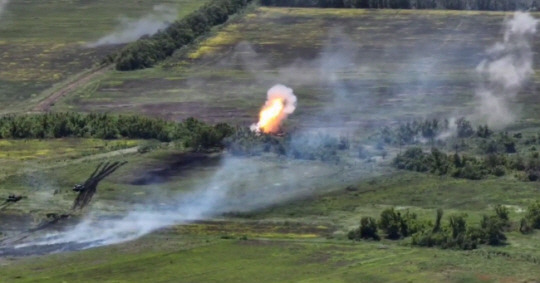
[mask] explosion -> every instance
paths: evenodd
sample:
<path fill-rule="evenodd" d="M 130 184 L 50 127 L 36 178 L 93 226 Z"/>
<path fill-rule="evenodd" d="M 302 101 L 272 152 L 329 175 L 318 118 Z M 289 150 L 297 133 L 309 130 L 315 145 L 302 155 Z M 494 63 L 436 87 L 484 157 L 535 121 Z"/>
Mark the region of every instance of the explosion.
<path fill-rule="evenodd" d="M 267 91 L 267 100 L 259 115 L 259 122 L 255 124 L 251 125 L 251 130 L 256 132 L 271 133 L 275 133 L 279 132 L 280 126 L 284 119 L 295 111 L 297 99 L 293 92 L 293 90 L 283 85 L 276 85 Z"/>

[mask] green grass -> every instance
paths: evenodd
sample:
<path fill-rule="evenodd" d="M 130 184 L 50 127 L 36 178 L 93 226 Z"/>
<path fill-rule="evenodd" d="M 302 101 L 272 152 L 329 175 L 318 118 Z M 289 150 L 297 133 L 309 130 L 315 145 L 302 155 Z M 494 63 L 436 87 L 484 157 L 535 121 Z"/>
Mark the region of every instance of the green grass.
<path fill-rule="evenodd" d="M 15 206 L 3 209 L 7 214 L 25 215 L 34 215 L 36 219 L 43 218 L 47 212 L 66 210 L 73 200 L 74 195 L 70 192 L 70 188 L 75 184 L 83 182 L 89 175 L 98 163 L 112 158 L 121 159 L 137 153 L 134 149 L 142 142 L 135 140 L 113 140 L 109 141 L 93 139 L 54 139 L 52 140 L 0 140 L 0 199 L 4 199 L 8 194 L 17 193 L 29 197 Z M 124 150 L 136 153 L 126 154 L 120 154 Z"/>
<path fill-rule="evenodd" d="M 346 232 L 357 226 L 362 216 L 377 216 L 386 207 L 394 206 L 398 209 L 416 212 L 422 219 L 434 219 L 436 208 L 444 208 L 446 216 L 455 213 L 467 213 L 471 225 L 479 222 L 481 214 L 491 214 L 494 205 L 502 204 L 510 206 L 511 221 L 518 222 L 528 204 L 538 197 L 535 184 L 502 179 L 475 181 L 433 176 L 419 173 L 388 171 L 386 175 L 378 177 L 362 176 L 360 170 L 342 172 L 343 181 L 331 180 L 315 170 L 317 178 L 302 186 L 316 186 L 320 193 L 253 212 L 234 214 L 214 220 L 172 227 L 129 243 L 78 252 L 2 261 L 1 282 L 173 282 L 181 278 L 182 282 L 376 282 L 516 282 L 540 277 L 536 267 L 540 259 L 539 232 L 525 236 L 515 231 L 507 233 L 509 245 L 501 247 L 483 247 L 474 251 L 458 251 L 410 247 L 407 239 L 403 241 L 362 242 L 354 243 L 346 239 Z M 123 157 L 131 163 L 102 183 L 93 209 L 122 209 L 123 203 L 132 201 L 139 202 L 145 194 L 157 189 L 167 191 L 188 190 L 211 176 L 217 165 L 193 166 L 164 183 L 156 185 L 136 186 L 126 184 L 139 170 L 160 167 L 178 157 L 169 149 L 161 149 L 145 155 L 135 154 Z M 66 188 L 50 206 L 70 205 L 69 184 L 89 172 L 98 161 L 48 170 L 45 172 L 60 181 L 58 188 Z M 259 164 L 258 168 L 276 168 L 272 159 L 245 160 Z M 270 180 L 258 179 L 259 175 L 255 175 L 256 188 L 264 192 Z M 292 167 L 301 172 L 307 170 L 299 163 Z M 39 208 L 39 202 L 33 201 L 33 207 L 47 211 L 46 206 Z M 316 162 L 306 162 L 304 166 L 318 166 Z M 344 188 L 352 185 L 356 190 Z M 344 176 L 358 174 L 349 178 Z"/>
<path fill-rule="evenodd" d="M 483 59 L 482 55 L 486 49 L 502 38 L 501 26 L 508 13 L 437 11 L 370 11 L 364 10 L 264 8 L 250 8 L 243 16 L 237 17 L 195 45 L 178 52 L 160 67 L 134 72 L 110 72 L 90 83 L 88 87 L 75 91 L 57 103 L 54 109 L 85 111 L 119 111 L 148 114 L 171 118 L 184 118 L 192 116 L 211 122 L 227 121 L 244 125 L 254 121 L 267 89 L 277 82 L 291 86 L 299 98 L 299 107 L 289 121 L 294 124 L 311 126 L 319 121 L 332 127 L 347 123 L 364 125 L 374 121 L 378 123 L 413 117 L 464 113 L 471 109 L 476 81 L 475 67 Z M 336 51 L 342 56 L 349 52 L 354 55 L 335 67 L 336 81 L 328 81 L 329 74 L 320 76 L 320 71 L 331 70 L 333 62 L 339 61 L 340 57 L 324 57 L 325 50 L 340 50 L 329 42 L 349 42 L 348 51 Z M 535 119 L 532 108 L 536 100 L 526 92 L 515 103 L 524 107 L 525 118 Z M 339 93 L 343 98 L 335 98 Z"/>
<path fill-rule="evenodd" d="M 0 227 L 12 226 L 14 217 L 28 217 L 37 222 L 47 213 L 67 211 L 74 197 L 71 187 L 87 178 L 97 164 L 105 160 L 125 160 L 130 162 L 102 182 L 90 210 L 102 213 L 122 214 L 132 205 L 146 202 L 167 203 L 179 195 L 208 185 L 217 172 L 225 170 L 220 180 L 230 180 L 234 174 L 244 177 L 232 186 L 227 198 L 237 211 L 199 222 L 167 228 L 132 242 L 89 250 L 36 257 L 0 259 L 0 282 L 522 282 L 540 279 L 540 232 L 522 236 L 513 226 L 506 246 L 481 248 L 471 252 L 412 247 L 410 241 L 352 242 L 346 239 L 347 231 L 357 227 L 362 216 L 377 217 L 384 208 L 415 211 L 422 219 L 434 219 L 437 207 L 445 209 L 445 218 L 454 213 L 466 213 L 469 225 L 476 225 L 484 214 L 491 214 L 496 204 L 509 206 L 511 221 L 517 223 L 530 203 L 539 199 L 537 183 L 523 182 L 511 176 L 475 181 L 393 170 L 386 160 L 381 163 L 367 163 L 348 156 L 339 164 L 284 159 L 267 155 L 239 160 L 242 167 L 234 167 L 215 153 L 196 163 L 182 164 L 187 154 L 170 143 L 145 154 L 134 152 L 111 157 L 109 152 L 138 145 L 141 141 L 105 141 L 85 139 L 0 141 L 0 197 L 10 193 L 22 193 L 29 198 L 0 212 Z M 264 100 L 266 89 L 278 82 L 292 86 L 299 97 L 299 107 L 286 126 L 337 127 L 348 122 L 364 136 L 377 129 L 381 123 L 414 117 L 467 111 L 474 93 L 474 69 L 486 47 L 501 39 L 501 24 L 506 14 L 481 12 L 307 9 L 251 8 L 194 45 L 180 51 L 159 67 L 126 73 L 110 71 L 67 96 L 54 106 L 54 110 L 131 112 L 175 118 L 193 116 L 211 121 L 231 121 L 242 125 L 252 122 Z M 35 42 L 43 42 L 43 49 L 50 48 L 51 41 L 69 45 L 90 40 L 115 21 L 115 9 L 131 17 L 143 14 L 154 2 L 142 1 L 140 6 L 124 7 L 117 1 L 88 4 L 97 28 L 74 25 L 77 32 L 59 33 L 47 38 L 47 31 L 27 33 L 30 48 L 37 48 Z M 337 26 L 341 26 L 357 50 L 353 66 L 337 67 L 338 82 L 327 82 L 317 76 L 321 66 L 317 61 L 328 39 L 340 37 Z M 523 119 L 509 129 L 526 133 L 538 132 L 536 97 L 531 90 L 518 95 L 516 105 L 524 105 Z M 15 94 L 18 89 L 42 88 L 31 67 L 12 68 L 11 80 L 1 86 Z M 84 11 L 64 19 L 66 10 L 52 11 L 60 2 L 36 4 L 48 22 L 58 17 L 65 28 Z M 159 182 L 145 184 L 136 182 L 149 173 L 169 171 Z M 350 87 L 349 96 L 328 108 L 328 103 L 343 85 Z M 254 197 L 275 202 L 258 209 L 248 209 Z M 17 2 L 18 8 L 12 12 L 35 16 L 36 11 L 22 9 L 30 2 Z M 23 44 L 27 39 L 10 31 L 14 44 Z M 249 42 L 257 54 L 237 46 L 242 42 Z M 28 18 L 18 25 L 27 30 L 31 22 Z M 54 72 L 44 68 L 43 76 L 53 76 Z M 398 150 L 387 147 L 390 157 Z M 81 6 L 71 3 L 62 10 Z M 30 49 L 20 49 L 25 57 Z"/>
<path fill-rule="evenodd" d="M 474 181 L 392 170 L 384 165 L 375 171 L 388 170 L 383 176 L 375 176 L 360 167 L 344 169 L 336 175 L 334 167 L 317 162 L 287 162 L 265 156 L 243 160 L 247 168 L 258 168 L 262 173 L 251 172 L 231 193 L 246 205 L 250 200 L 241 198 L 248 188 L 262 193 L 271 192 L 280 170 L 291 171 L 292 175 L 309 173 L 302 182 L 291 186 L 291 191 L 315 188 L 317 193 L 252 212 L 232 214 L 212 220 L 168 228 L 129 243 L 83 251 L 29 258 L 1 260 L 0 282 L 176 282 L 315 282 L 483 282 L 518 281 L 536 278 L 540 275 L 535 267 L 540 261 L 539 232 L 525 236 L 515 231 L 508 233 L 509 245 L 500 247 L 483 247 L 474 251 L 457 251 L 412 247 L 408 245 L 410 240 L 354 243 L 346 239 L 346 233 L 357 226 L 362 215 L 377 217 L 384 208 L 394 206 L 398 209 L 416 212 L 422 219 L 434 219 L 435 208 L 444 208 L 446 216 L 455 213 L 467 213 L 471 225 L 478 223 L 482 214 L 491 214 L 494 205 L 502 204 L 510 206 L 512 221 L 518 222 L 528 204 L 537 197 L 537 185 L 503 178 Z M 180 159 L 184 153 L 165 147 L 144 155 L 136 153 L 121 157 L 131 163 L 102 182 L 92 210 L 120 212 L 130 203 L 140 203 L 148 195 L 161 194 L 162 201 L 206 183 L 219 168 L 219 163 L 193 165 L 179 170 L 163 183 L 144 185 L 129 184 L 145 171 L 164 167 Z M 39 173 L 21 174 L 3 180 L 0 188 L 23 186 L 18 192 L 28 190 L 29 199 L 10 209 L 6 215 L 28 213 L 37 220 L 47 212 L 59 212 L 68 208 L 73 198 L 70 187 L 87 176 L 101 159 L 80 163 L 66 160 L 64 166 L 49 168 L 42 164 L 43 171 Z M 45 142 L 30 141 L 35 149 L 70 144 L 76 141 L 57 141 Z M 9 141 L 1 143 L 15 151 L 23 145 Z M 53 189 L 60 190 L 57 195 L 44 198 Z M 32 180 L 42 188 L 31 190 Z M 98 141 L 77 141 L 95 145 Z"/>
<path fill-rule="evenodd" d="M 138 243 L 111 248 L 49 256 L 45 258 L 25 259 L 2 267 L 2 282 L 199 282 L 427 282 L 517 282 L 521 280 L 532 280 L 540 275 L 534 263 L 497 254 L 488 249 L 479 251 L 467 252 L 412 248 L 386 243 L 376 243 L 324 242 L 317 240 L 225 240 L 210 237 L 205 240 L 184 236 L 166 234 L 147 238 L 145 242 L 169 242 L 165 245 L 158 244 L 159 248 L 146 246 L 134 248 Z"/>
<path fill-rule="evenodd" d="M 115 30 L 122 16 L 136 20 L 152 11 L 153 6 L 159 4 L 168 4 L 178 7 L 178 17 L 183 17 L 202 5 L 206 1 L 180 0 L 163 1 L 147 0 L 138 1 L 136 5 L 127 5 L 122 1 L 109 1 L 105 0 L 91 1 L 54 1 L 10 1 L 0 22 L 0 113 L 10 112 L 27 107 L 25 103 L 31 98 L 38 96 L 40 92 L 63 80 L 95 65 L 111 52 L 118 50 L 119 46 L 107 46 L 95 48 L 85 48 L 85 44 L 93 42 Z"/>

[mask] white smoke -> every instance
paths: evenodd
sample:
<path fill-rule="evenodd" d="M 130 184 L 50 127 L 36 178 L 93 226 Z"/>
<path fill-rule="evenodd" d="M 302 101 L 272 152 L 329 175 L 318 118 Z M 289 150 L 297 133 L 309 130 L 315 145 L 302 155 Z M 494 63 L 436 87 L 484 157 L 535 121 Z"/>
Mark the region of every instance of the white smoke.
<path fill-rule="evenodd" d="M 277 123 L 279 124 L 291 114 L 295 111 L 297 103 L 297 98 L 294 94 L 292 89 L 281 84 L 277 84 L 271 88 L 267 92 L 267 100 L 264 106 L 268 106 L 276 99 L 281 99 L 284 104 L 284 108 L 280 114 L 277 118 L 279 122 Z M 262 125 L 255 123 L 250 126 L 252 131 L 259 131 Z"/>
<path fill-rule="evenodd" d="M 284 106 L 283 113 L 286 115 L 290 115 L 295 111 L 297 103 L 297 98 L 294 94 L 292 89 L 280 84 L 278 84 L 269 89 L 267 93 L 267 101 L 273 100 L 279 98 L 284 99 Z"/>
<path fill-rule="evenodd" d="M 155 5 L 152 12 L 139 19 L 121 18 L 119 24 L 111 34 L 107 35 L 92 43 L 87 44 L 87 47 L 96 47 L 106 45 L 128 43 L 136 40 L 145 35 L 152 35 L 169 26 L 177 17 L 177 10 L 171 6 L 165 5 Z"/>
<path fill-rule="evenodd" d="M 504 127 L 517 118 L 509 105 L 510 100 L 516 97 L 516 96 L 528 79 L 534 74 L 533 66 L 533 53 L 530 44 L 530 39 L 536 32 L 536 28 L 538 21 L 528 13 L 520 12 L 516 12 L 513 17 L 505 22 L 505 30 L 503 42 L 496 43 L 494 46 L 487 50 L 487 59 L 483 60 L 477 67 L 477 71 L 481 78 L 481 85 L 476 92 L 476 96 L 479 102 L 476 112 L 477 119 L 487 123 L 490 127 Z"/>
<path fill-rule="evenodd" d="M 158 200 L 133 208 L 131 212 L 123 217 L 112 219 L 102 219 L 97 215 L 90 215 L 83 221 L 67 231 L 49 233 L 45 235 L 35 235 L 24 242 L 13 246 L 18 249 L 24 248 L 31 249 L 58 245 L 58 251 L 66 250 L 66 245 L 82 249 L 121 243 L 133 240 L 152 232 L 172 225 L 185 224 L 193 221 L 208 219 L 230 211 L 244 212 L 289 200 L 299 196 L 312 194 L 316 184 L 320 184 L 322 178 L 328 178 L 342 169 L 336 167 L 308 166 L 301 161 L 287 160 L 281 160 L 279 165 L 269 163 L 266 157 L 264 160 L 238 158 L 227 156 L 214 174 L 201 186 L 188 193 L 181 193 L 168 199 L 167 205 Z"/>
<path fill-rule="evenodd" d="M 9 0 L 0 0 L 0 18 L 1 18 L 9 2 Z"/>
<path fill-rule="evenodd" d="M 170 206 L 152 204 L 135 208 L 124 217 L 113 219 L 100 220 L 96 215 L 91 215 L 73 228 L 65 232 L 54 232 L 14 247 L 18 248 L 64 244 L 78 245 L 82 249 L 125 242 L 133 240 L 159 229 L 176 224 L 181 224 L 211 216 L 222 211 L 218 205 L 220 201 L 223 201 L 231 185 L 229 182 L 238 178 L 235 174 L 235 170 L 227 170 L 239 166 L 232 161 L 222 166 L 206 186 L 187 194 L 180 195 L 175 199 L 173 198 Z"/>

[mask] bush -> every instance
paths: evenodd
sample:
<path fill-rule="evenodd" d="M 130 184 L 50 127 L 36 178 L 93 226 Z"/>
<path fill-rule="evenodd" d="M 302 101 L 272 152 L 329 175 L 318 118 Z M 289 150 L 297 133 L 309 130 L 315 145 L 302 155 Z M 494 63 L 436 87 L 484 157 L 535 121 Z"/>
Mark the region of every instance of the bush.
<path fill-rule="evenodd" d="M 363 217 L 361 218 L 360 227 L 357 229 L 353 230 L 348 233 L 348 237 L 350 240 L 371 239 L 378 241 L 380 240 L 380 237 L 377 232 L 377 224 L 375 219 L 371 217 Z"/>
<path fill-rule="evenodd" d="M 377 232 L 377 224 L 375 219 L 370 217 L 364 217 L 361 219 L 360 232 L 360 237 L 363 239 L 369 239 L 380 240 L 380 237 Z"/>
<path fill-rule="evenodd" d="M 430 170 L 429 164 L 427 162 L 427 157 L 424 153 L 422 149 L 418 147 L 414 147 L 408 149 L 403 153 L 396 156 L 393 162 L 394 166 L 399 169 L 403 169 L 420 172 L 426 172 Z"/>
<path fill-rule="evenodd" d="M 500 165 L 497 166 L 492 170 L 492 174 L 498 177 L 504 176 L 506 174 L 506 170 L 504 166 Z"/>
<path fill-rule="evenodd" d="M 406 211 L 403 215 L 399 212 L 396 212 L 393 208 L 389 208 L 382 211 L 378 225 L 385 233 L 388 239 L 392 239 L 395 240 L 401 238 L 407 237 L 415 233 L 423 227 L 417 220 L 417 215 L 408 211 Z"/>
<path fill-rule="evenodd" d="M 540 229 L 540 202 L 537 201 L 529 206 L 527 212 L 525 216 L 525 218 L 529 224 L 533 229 Z"/>
<path fill-rule="evenodd" d="M 417 221 L 417 215 L 408 211 L 402 214 L 393 208 L 389 208 L 382 211 L 378 223 L 373 218 L 367 217 L 363 217 L 359 228 L 348 232 L 348 238 L 352 240 L 369 239 L 379 240 L 380 237 L 377 232 L 377 227 L 383 230 L 388 239 L 396 240 L 412 236 L 411 245 L 430 247 L 439 247 L 445 249 L 456 249 L 467 250 L 476 249 L 479 244 L 498 245 L 502 245 L 506 243 L 506 237 L 504 233 L 505 227 L 509 227 L 509 212 L 504 206 L 495 206 L 495 215 L 488 216 L 484 215 L 479 226 L 468 226 L 466 219 L 467 215 L 463 214 L 456 214 L 449 216 L 447 225 L 442 225 L 443 210 L 438 208 L 435 223 Z"/>
<path fill-rule="evenodd" d="M 501 205 L 497 205 L 496 207 L 495 205 L 495 212 L 500 221 L 501 221 L 505 224 L 508 224 L 509 220 L 509 211 L 507 207 Z"/>
<path fill-rule="evenodd" d="M 477 131 L 477 136 L 481 138 L 489 138 L 492 134 L 493 132 L 489 129 L 487 125 L 483 126 L 478 126 Z"/>
<path fill-rule="evenodd" d="M 466 138 L 470 137 L 474 135 L 474 131 L 472 127 L 470 122 L 464 118 L 461 118 L 456 121 L 457 131 L 457 137 L 460 138 Z"/>
<path fill-rule="evenodd" d="M 380 218 L 378 225 L 380 229 L 384 231 L 388 239 L 393 239 L 395 240 L 401 238 L 400 230 L 402 226 L 402 222 L 400 213 L 395 211 L 393 207 L 388 209 L 386 209 L 381 213 Z"/>
<path fill-rule="evenodd" d="M 503 227 L 505 226 L 505 222 L 500 219 L 499 217 L 495 216 L 486 216 L 484 215 L 480 225 L 481 228 L 484 232 L 484 237 L 481 241 L 481 243 L 485 243 L 491 245 L 501 245 L 505 243 L 506 237 L 503 232 Z"/>
<path fill-rule="evenodd" d="M 527 218 L 522 218 L 520 222 L 520 226 L 519 231 L 523 234 L 527 234 L 532 233 L 534 229 L 529 222 Z"/>
<path fill-rule="evenodd" d="M 432 229 L 424 228 L 413 235 L 412 240 L 413 245 L 432 247 L 437 246 L 443 248 L 468 250 L 477 248 L 478 244 L 501 245 L 505 243 L 506 237 L 502 231 L 507 224 L 508 213 L 500 205 L 495 208 L 497 214 L 492 216 L 484 216 L 479 226 L 468 227 L 466 220 L 466 215 L 461 214 L 449 216 L 448 226 L 441 228 L 441 221 L 443 213 L 442 210 L 438 210 L 435 224 Z"/>

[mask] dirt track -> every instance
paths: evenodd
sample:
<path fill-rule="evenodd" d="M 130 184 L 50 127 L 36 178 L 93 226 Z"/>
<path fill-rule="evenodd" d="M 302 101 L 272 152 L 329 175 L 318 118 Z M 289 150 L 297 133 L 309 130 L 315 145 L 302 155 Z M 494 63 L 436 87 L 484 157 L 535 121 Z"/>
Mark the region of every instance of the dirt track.
<path fill-rule="evenodd" d="M 80 77 L 66 85 L 61 87 L 50 94 L 50 95 L 33 107 L 32 111 L 45 112 L 49 111 L 52 106 L 54 106 L 55 102 L 69 93 L 74 90 L 80 87 L 89 82 L 94 78 L 104 73 L 112 67 L 107 65 L 106 67 L 102 67 Z"/>

